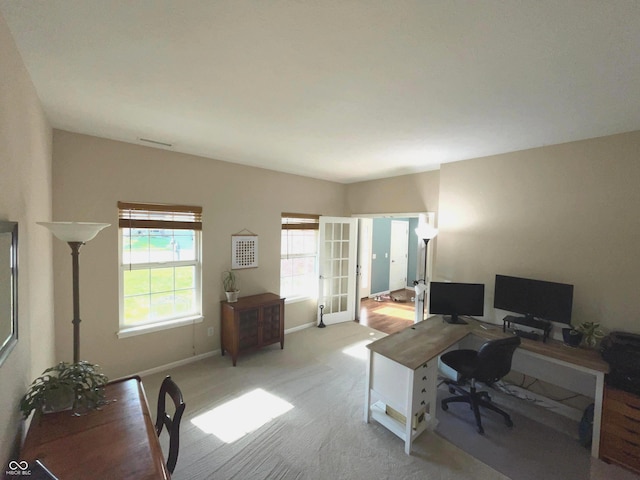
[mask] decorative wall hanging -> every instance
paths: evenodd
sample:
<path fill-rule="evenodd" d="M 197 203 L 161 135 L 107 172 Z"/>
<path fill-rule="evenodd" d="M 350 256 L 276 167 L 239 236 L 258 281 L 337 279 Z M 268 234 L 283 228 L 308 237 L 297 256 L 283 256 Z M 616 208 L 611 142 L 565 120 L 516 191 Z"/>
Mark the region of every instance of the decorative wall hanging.
<path fill-rule="evenodd" d="M 258 268 L 258 235 L 255 234 L 245 229 L 245 230 L 232 235 L 232 269 Z"/>

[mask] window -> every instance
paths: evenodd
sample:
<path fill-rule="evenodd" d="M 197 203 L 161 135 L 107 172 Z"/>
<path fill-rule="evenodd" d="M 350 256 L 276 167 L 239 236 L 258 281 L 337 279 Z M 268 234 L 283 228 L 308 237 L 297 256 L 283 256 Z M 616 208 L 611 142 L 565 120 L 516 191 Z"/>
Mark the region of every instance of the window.
<path fill-rule="evenodd" d="M 202 225 L 201 219 L 202 207 L 118 202 L 120 237 L 120 337 L 177 326 L 195 321 L 201 321 L 201 264 L 200 241 Z"/>
<path fill-rule="evenodd" d="M 288 299 L 315 297 L 318 289 L 317 266 L 318 233 L 319 225 L 319 216 L 306 214 L 282 213 L 281 247 L 281 280 L 280 295 Z"/>

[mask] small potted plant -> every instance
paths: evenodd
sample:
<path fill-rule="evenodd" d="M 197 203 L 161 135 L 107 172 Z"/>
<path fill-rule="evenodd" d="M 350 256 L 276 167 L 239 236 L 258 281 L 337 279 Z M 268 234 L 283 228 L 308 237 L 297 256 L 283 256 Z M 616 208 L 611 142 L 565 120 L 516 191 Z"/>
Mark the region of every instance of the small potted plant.
<path fill-rule="evenodd" d="M 235 274 L 232 270 L 228 270 L 223 272 L 223 286 L 228 303 L 232 303 L 237 302 L 239 291 L 237 283 L 237 278 Z"/>
<path fill-rule="evenodd" d="M 583 322 L 575 329 L 582 334 L 583 342 L 588 348 L 595 348 L 597 344 L 598 340 L 604 337 L 604 333 L 601 329 L 599 323 L 591 322 Z"/>
<path fill-rule="evenodd" d="M 98 372 L 98 366 L 84 361 L 76 363 L 61 362 L 56 366 L 46 369 L 41 376 L 35 379 L 20 402 L 20 408 L 25 419 L 34 410 L 49 413 L 73 409 L 76 415 L 87 410 L 96 409 L 106 403 L 104 397 L 104 387 L 109 379 L 103 374 Z"/>

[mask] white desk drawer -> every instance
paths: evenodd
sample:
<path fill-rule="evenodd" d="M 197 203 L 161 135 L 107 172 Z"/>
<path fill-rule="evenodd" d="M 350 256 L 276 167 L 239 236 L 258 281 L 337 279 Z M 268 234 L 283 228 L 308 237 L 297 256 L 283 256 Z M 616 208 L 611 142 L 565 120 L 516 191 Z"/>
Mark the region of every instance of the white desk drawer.
<path fill-rule="evenodd" d="M 437 376 L 438 372 L 437 365 L 437 361 L 433 361 L 426 363 L 414 371 L 414 377 L 412 398 L 413 410 L 426 409 L 427 412 L 431 412 L 430 403 L 435 402 L 435 398 L 437 386 Z"/>

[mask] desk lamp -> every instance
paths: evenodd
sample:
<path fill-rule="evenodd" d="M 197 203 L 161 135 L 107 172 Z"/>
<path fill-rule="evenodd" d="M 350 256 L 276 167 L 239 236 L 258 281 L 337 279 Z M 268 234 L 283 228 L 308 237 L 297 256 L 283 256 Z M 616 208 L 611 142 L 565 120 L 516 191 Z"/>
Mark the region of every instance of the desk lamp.
<path fill-rule="evenodd" d="M 53 234 L 57 238 L 68 243 L 72 251 L 73 293 L 73 363 L 79 363 L 79 326 L 80 322 L 79 313 L 79 251 L 81 246 L 92 239 L 103 229 L 111 225 L 104 223 L 74 222 L 36 222 L 36 223 L 49 229 Z"/>
<path fill-rule="evenodd" d="M 439 230 L 423 222 L 419 227 L 414 230 L 417 236 L 424 241 L 424 261 L 423 278 L 414 281 L 414 286 L 416 294 L 416 298 L 419 298 L 422 294 L 422 315 L 418 320 L 418 310 L 416 307 L 416 313 L 414 323 L 424 320 L 424 315 L 426 298 L 426 294 L 428 286 L 427 269 L 427 254 L 428 242 L 437 236 Z"/>

